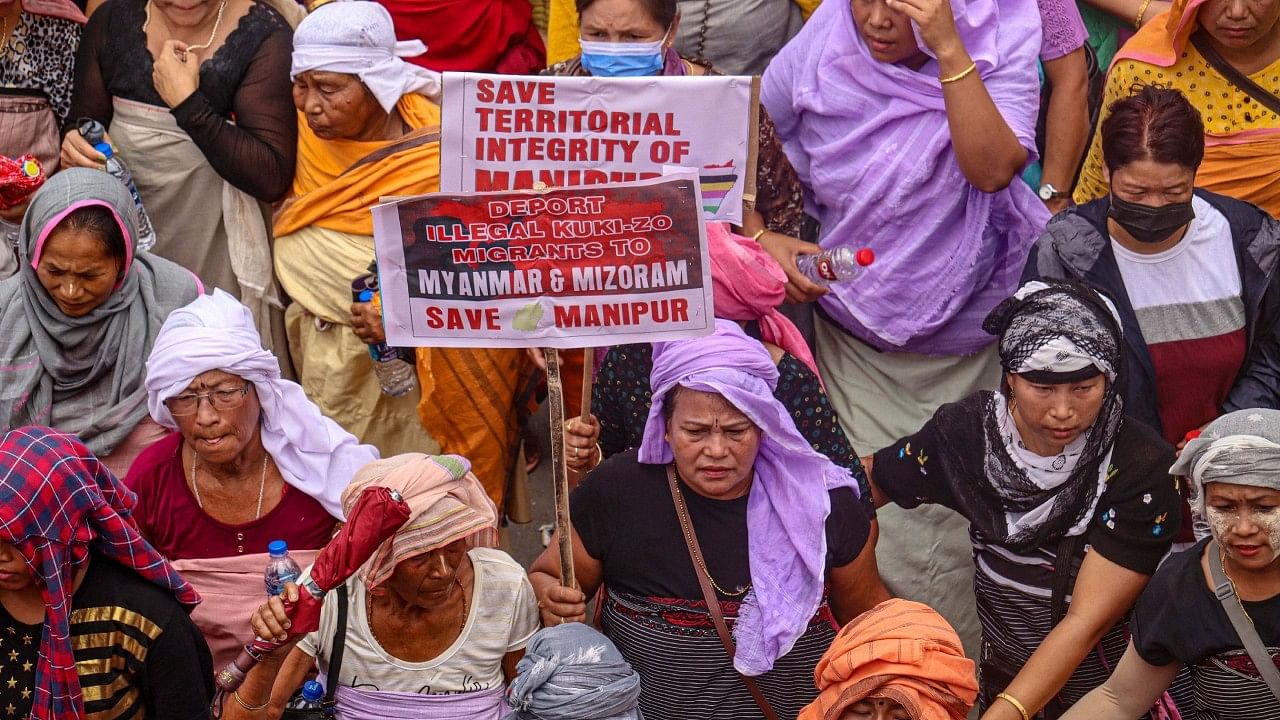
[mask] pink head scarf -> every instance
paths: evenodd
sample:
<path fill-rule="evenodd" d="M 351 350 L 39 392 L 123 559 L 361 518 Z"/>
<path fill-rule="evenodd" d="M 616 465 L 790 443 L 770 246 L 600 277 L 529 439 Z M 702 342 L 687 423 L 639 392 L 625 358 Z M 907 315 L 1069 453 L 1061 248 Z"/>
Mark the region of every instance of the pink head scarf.
<path fill-rule="evenodd" d="M 818 375 L 818 370 L 812 353 L 797 327 L 776 308 L 785 300 L 786 275 L 776 261 L 755 242 L 748 238 L 732 233 L 726 223 L 707 223 L 707 231 L 716 317 L 738 321 L 758 320 L 761 328 L 761 339 L 778 346 L 800 360 Z"/>

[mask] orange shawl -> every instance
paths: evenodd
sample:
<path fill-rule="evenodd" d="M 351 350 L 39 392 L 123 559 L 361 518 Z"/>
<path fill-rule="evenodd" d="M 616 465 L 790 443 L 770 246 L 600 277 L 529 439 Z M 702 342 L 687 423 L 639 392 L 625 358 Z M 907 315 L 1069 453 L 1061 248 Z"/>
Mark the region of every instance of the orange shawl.
<path fill-rule="evenodd" d="M 1280 127 L 1251 129 L 1228 134 L 1205 133 L 1205 156 L 1197 174 L 1196 185 L 1209 190 L 1257 204 L 1273 215 L 1280 215 Z M 1188 45 L 1190 37 L 1199 26 L 1197 13 L 1206 0 L 1176 0 L 1169 12 L 1144 26 L 1117 52 L 1112 66 L 1124 60 L 1136 61 L 1166 68 L 1174 66 Z"/>
<path fill-rule="evenodd" d="M 797 720 L 838 720 L 844 711 L 865 698 L 883 698 L 899 703 L 913 720 L 963 720 L 973 705 L 978 690 L 974 662 L 964 657 L 961 642 L 953 629 L 936 611 L 921 603 L 891 598 L 846 625 L 816 666 L 815 677 L 820 695 L 798 715 Z"/>
<path fill-rule="evenodd" d="M 1198 26 L 1197 19 L 1199 8 L 1207 0 L 1174 0 L 1171 10 L 1142 26 L 1117 52 L 1112 64 L 1124 59 L 1135 60 L 1162 67 L 1170 67 L 1178 60 L 1191 35 Z"/>
<path fill-rule="evenodd" d="M 439 190 L 439 107 L 422 95 L 408 93 L 396 104 L 401 116 L 414 132 L 395 141 L 322 140 L 311 131 L 302 114 L 298 114 L 299 132 L 296 172 L 291 195 L 275 218 L 274 235 L 280 237 L 312 225 L 357 235 L 373 235 L 371 207 L 385 196 L 422 194 Z M 426 135 L 435 140 L 414 145 Z"/>

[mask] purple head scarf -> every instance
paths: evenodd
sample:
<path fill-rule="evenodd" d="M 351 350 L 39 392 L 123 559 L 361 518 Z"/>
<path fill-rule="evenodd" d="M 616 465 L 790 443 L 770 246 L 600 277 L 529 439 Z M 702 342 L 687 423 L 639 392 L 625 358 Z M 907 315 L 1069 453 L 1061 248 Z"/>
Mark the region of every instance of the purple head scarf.
<path fill-rule="evenodd" d="M 935 58 L 918 71 L 873 60 L 855 24 L 848 1 L 822 3 L 801 32 L 774 58 L 763 78 L 761 97 L 803 185 L 809 212 L 821 221 L 823 248 L 869 246 L 876 252 L 877 262 L 858 282 L 834 284 L 821 306 L 846 329 L 877 348 L 940 355 L 970 354 L 990 344 L 992 339 L 980 327 L 986 313 L 1015 290 L 1030 246 L 1048 223 L 1049 213 L 1030 188 L 1017 180 L 1001 192 L 985 193 L 970 184 L 962 173 L 953 147 Z M 951 0 L 959 34 L 997 108 L 1034 160 L 1039 91 L 1035 64 L 1041 43 L 1040 16 L 1034 0 Z"/>
<path fill-rule="evenodd" d="M 737 646 L 734 664 L 739 672 L 753 676 L 769 672 L 777 659 L 789 653 L 822 602 L 826 549 L 825 522 L 831 510 L 828 490 L 839 487 L 858 488 L 849 472 L 815 451 L 798 432 L 788 412 L 772 395 L 778 379 L 778 369 L 763 345 L 745 335 L 736 323 L 717 319 L 715 333 L 710 337 L 654 344 L 652 378 L 653 400 L 638 457 L 641 463 L 668 464 L 674 459 L 666 439 L 662 410 L 668 393 L 677 385 L 693 390 L 720 394 L 762 430 L 747 511 L 752 589 L 742 606 L 734 631 Z"/>

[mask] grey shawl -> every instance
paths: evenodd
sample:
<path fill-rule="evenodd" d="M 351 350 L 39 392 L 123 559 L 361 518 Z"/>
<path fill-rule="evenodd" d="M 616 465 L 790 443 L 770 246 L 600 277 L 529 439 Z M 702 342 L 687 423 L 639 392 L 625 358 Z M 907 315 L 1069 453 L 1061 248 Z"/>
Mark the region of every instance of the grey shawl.
<path fill-rule="evenodd" d="M 608 638 L 583 623 L 568 623 L 542 629 L 531 638 L 508 691 L 507 702 L 514 710 L 504 720 L 644 720 L 637 705 L 641 687 L 639 677 Z"/>
<path fill-rule="evenodd" d="M 0 431 L 27 425 L 45 425 L 76 434 L 97 455 L 107 454 L 128 436 L 146 414 L 145 362 L 160 326 L 171 311 L 195 299 L 199 293 L 196 277 L 182 267 L 144 252 L 135 256 L 137 220 L 132 198 L 123 184 L 103 171 L 77 167 L 53 175 L 35 195 L 21 224 L 18 245 L 20 267 L 17 274 L 0 282 Z M 64 316 L 41 284 L 34 269 L 44 238 L 71 209 L 98 204 L 111 210 L 123 225 L 128 252 L 122 280 L 110 298 L 82 318 Z"/>

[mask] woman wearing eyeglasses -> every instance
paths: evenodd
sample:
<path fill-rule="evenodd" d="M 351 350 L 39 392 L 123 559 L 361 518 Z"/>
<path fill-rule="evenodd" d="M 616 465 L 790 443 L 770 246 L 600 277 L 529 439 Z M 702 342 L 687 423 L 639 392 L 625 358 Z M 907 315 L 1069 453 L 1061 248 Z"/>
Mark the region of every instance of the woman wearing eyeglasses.
<path fill-rule="evenodd" d="M 114 475 L 123 476 L 139 452 L 164 434 L 147 416 L 142 363 L 168 313 L 196 298 L 199 283 L 192 273 L 164 259 L 136 250 L 137 230 L 134 205 L 125 186 L 101 171 L 79 168 L 52 175 L 31 200 L 19 231 L 19 272 L 0 283 L 0 431 L 30 425 L 49 426 L 76 435 Z"/>
<path fill-rule="evenodd" d="M 304 568 L 316 551 L 327 543 L 337 522 L 343 519 L 340 495 L 358 468 L 379 457 L 375 449 L 359 442 L 320 412 L 296 383 L 281 379 L 278 360 L 263 348 L 250 310 L 220 289 L 173 312 L 160 329 L 146 365 L 146 400 L 152 419 L 174 432 L 139 455 L 124 482 L 139 495 L 134 517 L 142 533 L 206 598 L 192 616 L 208 640 L 217 667 L 231 659 L 250 631 L 246 618 L 261 602 L 268 543 L 283 539 L 295 560 Z"/>

